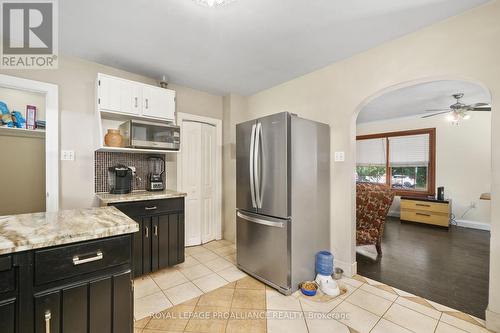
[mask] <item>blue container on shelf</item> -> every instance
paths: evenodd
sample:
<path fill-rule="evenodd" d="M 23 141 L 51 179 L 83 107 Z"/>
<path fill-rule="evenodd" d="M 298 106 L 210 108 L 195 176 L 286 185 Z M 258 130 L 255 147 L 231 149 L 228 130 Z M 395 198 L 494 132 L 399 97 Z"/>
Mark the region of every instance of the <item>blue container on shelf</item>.
<path fill-rule="evenodd" d="M 334 269 L 333 262 L 334 258 L 332 254 L 328 251 L 321 251 L 316 254 L 315 263 L 315 265 L 316 273 L 325 276 L 329 276 L 333 274 L 333 267 Z"/>

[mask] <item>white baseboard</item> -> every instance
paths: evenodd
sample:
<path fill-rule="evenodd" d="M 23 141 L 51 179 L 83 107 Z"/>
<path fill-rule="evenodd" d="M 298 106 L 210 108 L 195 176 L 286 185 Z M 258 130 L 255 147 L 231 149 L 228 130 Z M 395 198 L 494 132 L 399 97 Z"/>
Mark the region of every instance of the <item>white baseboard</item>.
<path fill-rule="evenodd" d="M 491 225 L 487 223 L 483 222 L 473 221 L 469 220 L 457 219 L 459 220 L 455 220 L 457 224 L 457 226 L 468 228 L 490 231 L 491 227 Z"/>
<path fill-rule="evenodd" d="M 334 262 L 334 266 L 342 268 L 344 272 L 344 276 L 345 275 L 349 277 L 353 277 L 352 276 L 357 274 L 357 262 L 355 262 L 351 264 L 335 259 Z"/>
<path fill-rule="evenodd" d="M 486 325 L 488 329 L 493 331 L 496 332 L 500 332 L 500 313 L 494 312 L 488 309 L 486 311 Z"/>
<path fill-rule="evenodd" d="M 400 216 L 400 211 L 398 210 L 394 211 L 390 211 L 388 212 L 388 216 L 392 217 L 396 217 L 399 218 Z"/>

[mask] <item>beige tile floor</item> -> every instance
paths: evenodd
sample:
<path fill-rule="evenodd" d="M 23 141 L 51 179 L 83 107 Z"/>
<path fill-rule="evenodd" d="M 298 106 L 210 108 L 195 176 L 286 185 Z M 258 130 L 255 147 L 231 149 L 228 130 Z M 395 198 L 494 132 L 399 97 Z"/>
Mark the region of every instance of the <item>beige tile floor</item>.
<path fill-rule="evenodd" d="M 248 275 L 236 268 L 236 249 L 233 243 L 223 240 L 208 243 L 204 245 L 186 248 L 186 257 L 184 263 L 154 273 L 134 280 L 134 316 L 137 321 L 153 313 L 159 312 L 194 298 L 242 278 Z"/>
<path fill-rule="evenodd" d="M 227 257 L 234 254 L 228 247 L 235 248 L 231 243 L 212 242 L 203 247 L 189 248 L 189 256 L 208 258 L 203 264 L 193 261 L 186 266 L 169 269 L 170 277 L 149 277 L 154 282 L 141 282 L 139 297 L 136 301 L 136 309 L 139 305 L 141 314 L 146 314 L 145 318 L 135 321 L 135 333 L 166 333 L 181 332 L 204 333 L 264 333 L 317 333 L 340 332 L 353 333 L 357 332 L 388 333 L 397 332 L 436 333 L 491 332 L 486 329 L 482 320 L 364 277 L 343 278 L 339 283 L 347 290 L 342 296 L 326 301 L 319 301 L 305 297 L 298 292 L 290 296 L 284 296 L 243 273 L 237 278 L 234 258 Z M 231 266 L 219 260 L 222 256 Z M 227 270 L 233 270 L 231 274 L 222 274 Z M 198 265 L 205 267 L 187 270 Z M 211 256 L 209 252 L 216 253 L 218 257 Z M 207 264 L 218 259 L 219 263 Z M 153 316 L 148 316 L 152 313 L 158 313 Z"/>

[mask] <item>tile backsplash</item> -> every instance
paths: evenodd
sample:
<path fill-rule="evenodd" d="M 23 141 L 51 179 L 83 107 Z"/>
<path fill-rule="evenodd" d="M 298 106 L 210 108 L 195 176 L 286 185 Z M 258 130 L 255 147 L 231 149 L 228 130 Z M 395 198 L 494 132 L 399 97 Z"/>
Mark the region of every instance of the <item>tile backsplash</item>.
<path fill-rule="evenodd" d="M 120 164 L 127 166 L 135 167 L 137 175 L 140 179 L 136 179 L 132 182 L 133 190 L 146 190 L 147 177 L 149 168 L 149 166 L 147 158 L 151 156 L 159 156 L 157 155 L 139 154 L 115 152 L 96 152 L 94 157 L 95 177 L 95 191 L 96 193 L 109 191 L 108 184 L 108 168 Z M 163 176 L 165 182 L 165 172 Z"/>

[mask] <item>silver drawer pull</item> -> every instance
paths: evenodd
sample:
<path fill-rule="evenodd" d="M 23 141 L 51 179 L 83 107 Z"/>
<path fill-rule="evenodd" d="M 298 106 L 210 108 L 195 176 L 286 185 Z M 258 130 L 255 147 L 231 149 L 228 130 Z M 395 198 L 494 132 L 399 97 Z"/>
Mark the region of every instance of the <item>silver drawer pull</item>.
<path fill-rule="evenodd" d="M 432 207 L 430 205 L 426 204 L 416 204 L 416 206 L 428 207 Z"/>
<path fill-rule="evenodd" d="M 47 310 L 45 313 L 45 331 L 46 333 L 50 333 L 51 332 L 50 325 L 51 318 L 51 314 L 50 310 Z"/>
<path fill-rule="evenodd" d="M 154 206 L 150 207 L 145 207 L 145 210 L 156 210 L 157 208 L 157 206 Z"/>
<path fill-rule="evenodd" d="M 156 224 L 153 228 L 153 232 L 155 236 L 158 236 L 158 227 Z"/>
<path fill-rule="evenodd" d="M 74 266 L 83 264 L 91 262 L 98 261 L 103 259 L 103 253 L 99 250 L 98 252 L 97 250 L 96 256 L 88 258 L 82 259 L 79 258 L 79 256 L 74 256 L 73 259 L 73 264 Z"/>

